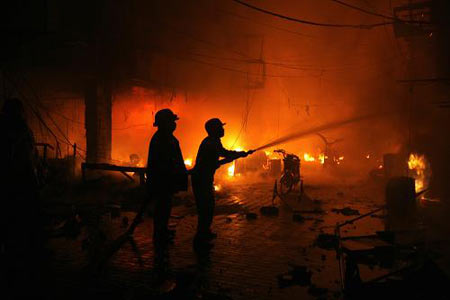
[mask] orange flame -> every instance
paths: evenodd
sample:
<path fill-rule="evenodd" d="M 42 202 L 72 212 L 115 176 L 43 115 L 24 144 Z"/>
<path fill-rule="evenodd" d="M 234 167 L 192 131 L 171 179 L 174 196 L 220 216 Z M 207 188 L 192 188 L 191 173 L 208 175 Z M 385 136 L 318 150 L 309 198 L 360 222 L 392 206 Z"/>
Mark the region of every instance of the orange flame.
<path fill-rule="evenodd" d="M 325 155 L 323 154 L 319 154 L 319 160 L 321 164 L 324 164 L 325 159 Z"/>
<path fill-rule="evenodd" d="M 408 163 L 408 167 L 413 173 L 412 175 L 415 179 L 415 188 L 416 192 L 418 192 L 422 191 L 427 188 L 428 181 L 427 174 L 428 172 L 427 167 L 428 165 L 426 159 L 424 155 L 422 155 L 411 153 L 409 157 Z"/>
<path fill-rule="evenodd" d="M 304 153 L 303 158 L 305 159 L 303 160 L 309 162 L 313 162 L 315 161 L 315 157 L 307 153 Z"/>
<path fill-rule="evenodd" d="M 227 172 L 228 172 L 228 176 L 233 177 L 235 174 L 235 162 L 231 162 L 233 163 L 228 167 Z"/>
<path fill-rule="evenodd" d="M 184 163 L 186 167 L 192 167 L 193 163 L 193 159 L 192 158 L 188 158 L 184 160 Z"/>

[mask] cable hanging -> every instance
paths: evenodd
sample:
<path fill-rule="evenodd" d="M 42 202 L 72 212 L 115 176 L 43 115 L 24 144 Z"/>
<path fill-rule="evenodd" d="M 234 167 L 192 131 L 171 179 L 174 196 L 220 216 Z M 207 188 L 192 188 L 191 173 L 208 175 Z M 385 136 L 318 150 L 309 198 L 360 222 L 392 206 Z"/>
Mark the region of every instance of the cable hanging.
<path fill-rule="evenodd" d="M 329 0 L 331 1 L 339 4 L 346 7 L 362 12 L 369 15 L 380 17 L 391 20 L 404 23 L 421 24 L 431 24 L 430 22 L 422 21 L 410 20 L 406 20 L 400 19 L 394 16 L 385 15 L 383 14 L 368 10 L 345 2 L 340 0 Z"/>
<path fill-rule="evenodd" d="M 343 1 L 337 0 L 329 0 L 331 1 L 355 10 L 365 13 L 370 15 L 384 18 L 392 20 L 399 20 L 399 19 L 392 16 L 384 15 L 383 14 L 367 10 L 363 8 L 355 6 L 351 4 L 349 4 Z"/>
<path fill-rule="evenodd" d="M 343 28 L 364 29 L 368 30 L 376 27 L 393 24 L 393 22 L 384 22 L 368 24 L 349 24 L 327 23 L 323 23 L 306 20 L 283 15 L 278 13 L 274 12 L 261 8 L 240 0 L 231 0 L 239 4 L 260 12 L 266 14 L 283 19 L 290 21 L 308 25 L 326 27 Z"/>
<path fill-rule="evenodd" d="M 23 92 L 21 91 L 18 85 L 14 80 L 9 77 L 5 76 L 17 91 L 26 104 L 27 104 L 32 112 L 37 118 L 42 125 L 47 129 L 50 134 L 54 137 L 57 144 L 60 142 L 69 146 L 74 147 L 74 144 L 72 144 L 55 122 L 50 116 L 48 112 L 46 111 L 47 114 L 54 124 L 57 129 L 58 129 L 65 139 L 66 140 L 61 140 L 51 129 L 44 120 L 41 114 L 38 109 L 34 108 Z M 39 97 L 35 94 L 30 85 L 26 83 L 24 78 L 22 78 L 24 82 L 28 85 L 35 97 L 37 102 L 40 102 Z M 83 148 L 76 147 L 77 153 L 81 158 L 86 159 L 78 150 L 86 152 Z M 38 108 L 40 105 L 43 109 L 42 104 L 39 103 Z"/>

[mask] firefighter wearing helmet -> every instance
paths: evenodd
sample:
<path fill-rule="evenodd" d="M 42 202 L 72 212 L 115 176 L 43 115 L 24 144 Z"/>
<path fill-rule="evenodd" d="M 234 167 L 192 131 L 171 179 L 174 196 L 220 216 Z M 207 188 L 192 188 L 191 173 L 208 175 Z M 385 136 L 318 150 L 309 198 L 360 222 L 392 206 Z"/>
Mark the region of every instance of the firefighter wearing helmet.
<path fill-rule="evenodd" d="M 213 246 L 209 242 L 217 236 L 210 228 L 212 224 L 215 204 L 214 189 L 213 185 L 215 171 L 223 164 L 228 163 L 238 158 L 245 157 L 255 151 L 233 151 L 225 149 L 221 143 L 221 139 L 224 135 L 224 123 L 218 118 L 209 119 L 204 125 L 208 135 L 202 142 L 200 146 L 197 154 L 195 166 L 192 172 L 192 185 L 197 207 L 198 217 L 197 233 L 194 239 L 194 246 L 204 246 L 209 247 Z"/>
<path fill-rule="evenodd" d="M 169 109 L 162 109 L 155 114 L 155 118 L 153 126 L 158 128 L 151 139 L 149 149 L 147 167 L 147 184 L 150 195 L 154 202 L 154 221 L 153 242 L 156 248 L 164 248 L 173 237 L 174 232 L 168 231 L 168 223 L 171 211 L 173 195 L 177 192 L 187 190 L 187 172 L 178 140 L 173 134 L 176 128 L 176 121 L 180 118 Z"/>

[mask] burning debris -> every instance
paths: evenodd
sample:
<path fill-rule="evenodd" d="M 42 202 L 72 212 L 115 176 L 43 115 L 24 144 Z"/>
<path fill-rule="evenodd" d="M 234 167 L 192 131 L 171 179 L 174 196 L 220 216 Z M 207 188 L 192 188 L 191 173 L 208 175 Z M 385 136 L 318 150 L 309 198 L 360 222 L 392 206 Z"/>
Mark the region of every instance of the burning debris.
<path fill-rule="evenodd" d="M 191 168 L 193 166 L 193 162 L 192 158 L 188 158 L 184 160 L 184 163 L 187 168 Z"/>
<path fill-rule="evenodd" d="M 424 155 L 422 155 L 411 153 L 408 160 L 408 168 L 410 171 L 412 177 L 415 178 L 415 192 L 421 192 L 428 188 L 431 172 L 429 164 L 427 160 Z"/>
<path fill-rule="evenodd" d="M 221 191 L 222 187 L 220 184 L 214 184 L 214 190 L 218 192 L 219 191 Z"/>

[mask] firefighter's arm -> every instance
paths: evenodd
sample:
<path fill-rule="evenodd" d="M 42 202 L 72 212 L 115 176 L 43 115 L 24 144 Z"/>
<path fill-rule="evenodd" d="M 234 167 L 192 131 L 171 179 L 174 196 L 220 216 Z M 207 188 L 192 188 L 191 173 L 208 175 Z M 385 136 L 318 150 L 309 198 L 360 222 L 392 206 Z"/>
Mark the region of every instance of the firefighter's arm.
<path fill-rule="evenodd" d="M 219 166 L 224 164 L 229 163 L 236 159 L 246 157 L 251 154 L 255 152 L 254 150 L 244 151 L 232 151 L 224 149 L 222 149 L 226 151 L 223 156 L 225 158 L 220 160 L 219 161 Z"/>

